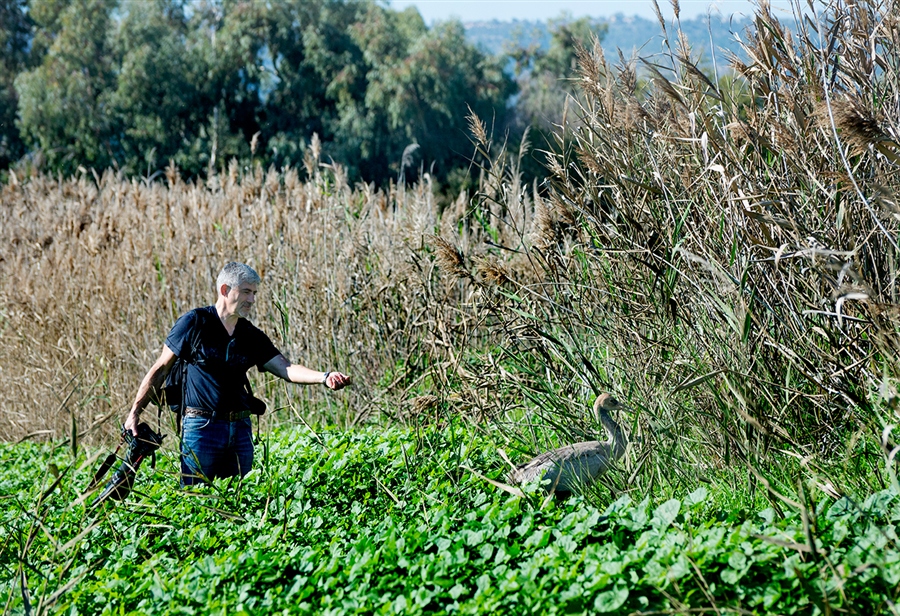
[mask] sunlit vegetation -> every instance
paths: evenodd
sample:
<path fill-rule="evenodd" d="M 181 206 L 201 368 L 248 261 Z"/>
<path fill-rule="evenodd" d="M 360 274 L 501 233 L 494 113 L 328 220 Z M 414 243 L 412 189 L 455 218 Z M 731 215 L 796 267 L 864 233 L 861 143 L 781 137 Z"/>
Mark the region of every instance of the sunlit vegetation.
<path fill-rule="evenodd" d="M 470 191 L 442 194 L 430 175 L 409 186 L 358 183 L 311 138 L 293 168 L 232 161 L 200 180 L 171 164 L 159 179 L 84 168 L 71 177 L 12 173 L 0 193 L 4 224 L 0 229 L 1 438 L 22 443 L 4 446 L 3 499 L 3 565 L 8 608 L 93 613 L 109 605 L 126 612 L 213 612 L 554 613 L 892 613 L 897 591 L 895 436 L 900 340 L 897 319 L 900 56 L 897 13 L 887 3 L 863 2 L 805 14 L 790 30 L 761 7 L 728 76 L 699 67 L 688 40 L 669 29 L 664 58 L 609 61 L 597 44 L 578 50 L 574 92 L 550 137 L 543 180 L 524 183 L 521 171 L 528 147 L 509 142 L 475 111 L 465 119 L 470 140 Z M 257 468 L 244 484 L 219 484 L 191 497 L 175 488 L 173 453 L 142 473 L 137 494 L 123 505 L 90 510 L 79 497 L 175 316 L 212 298 L 211 279 L 224 261 L 248 261 L 264 276 L 254 319 L 288 355 L 310 365 L 347 371 L 356 383 L 341 393 L 292 388 L 254 374 L 254 385 L 270 407 L 260 424 Z M 594 437 L 587 410 L 600 391 L 611 391 L 630 408 L 617 416 L 630 438 L 625 456 L 594 488 L 566 502 L 549 499 L 534 485 L 520 499 L 499 488 L 509 467 L 553 446 Z"/>
<path fill-rule="evenodd" d="M 459 465 L 488 466 L 497 460 L 490 442 L 456 426 L 439 431 L 371 430 L 315 434 L 305 430 L 272 433 L 260 443 L 266 457 L 242 484 L 224 484 L 187 494 L 173 490 L 175 464 L 171 454 L 161 456 L 155 469 L 145 468 L 129 501 L 86 510 L 80 492 L 90 479 L 91 461 L 40 445 L 0 446 L 3 467 L 17 470 L 0 478 L 0 519 L 5 530 L 0 558 L 0 592 L 7 612 L 105 614 L 285 613 L 483 614 L 492 613 L 682 613 L 714 607 L 722 613 L 887 613 L 900 577 L 900 561 L 890 520 L 897 516 L 900 497 L 895 490 L 877 493 L 864 502 L 821 498 L 806 516 L 767 508 L 747 516 L 718 506 L 703 486 L 674 500 L 635 502 L 626 495 L 602 505 L 577 498 L 561 505 L 545 499 L 541 491 L 519 498 L 495 491 Z"/>

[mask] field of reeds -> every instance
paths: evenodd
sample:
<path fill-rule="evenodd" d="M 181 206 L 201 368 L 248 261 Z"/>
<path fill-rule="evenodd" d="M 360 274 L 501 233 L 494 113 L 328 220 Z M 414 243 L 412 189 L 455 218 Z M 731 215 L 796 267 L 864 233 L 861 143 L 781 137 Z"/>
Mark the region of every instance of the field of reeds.
<path fill-rule="evenodd" d="M 2 437 L 7 440 L 25 437 L 67 438 L 73 430 L 81 438 L 110 433 L 130 405 L 141 377 L 158 354 L 174 318 L 193 307 L 215 302 L 214 279 L 224 262 L 241 259 L 257 269 L 264 281 L 254 319 L 291 359 L 318 369 L 340 369 L 354 376 L 355 386 L 339 396 L 323 396 L 319 389 L 284 388 L 271 381 L 259 381 L 257 387 L 270 403 L 270 416 L 295 419 L 316 408 L 317 420 L 348 425 L 395 406 L 386 402 L 401 382 L 422 371 L 432 333 L 450 326 L 434 319 L 451 318 L 424 240 L 438 225 L 437 207 L 426 182 L 414 189 L 383 193 L 367 187 L 348 187 L 338 167 L 322 168 L 313 148 L 303 183 L 295 170 L 229 169 L 228 173 L 199 184 L 181 182 L 177 169 L 168 168 L 165 181 L 124 180 L 109 172 L 62 180 L 39 176 L 3 186 L 3 326 L 6 338 L 2 348 Z"/>
<path fill-rule="evenodd" d="M 585 408 L 598 391 L 612 390 L 635 410 L 622 418 L 634 442 L 622 472 L 609 480 L 612 492 L 692 485 L 736 468 L 777 469 L 788 487 L 804 476 L 830 496 L 881 487 L 880 463 L 893 446 L 891 425 L 897 421 L 898 331 L 898 112 L 900 108 L 898 19 L 885 1 L 845 5 L 795 8 L 799 17 L 788 29 L 762 5 L 750 30 L 741 34 L 746 54 L 708 67 L 696 67 L 690 44 L 666 23 L 659 55 L 610 61 L 597 46 L 580 54 L 582 97 L 572 101 L 555 144 L 536 144 L 532 155 L 547 156 L 547 179 L 530 186 L 519 182 L 518 159 L 478 118 L 471 118 L 476 191 L 456 197 L 436 196 L 428 180 L 409 188 L 349 186 L 339 165 L 321 162 L 314 142 L 303 169 L 268 170 L 236 163 L 204 182 L 183 182 L 174 166 L 152 181 L 85 170 L 76 178 L 13 177 L 0 193 L 0 329 L 0 439 L 95 441 L 112 436 L 177 315 L 213 300 L 213 276 L 227 260 L 243 260 L 258 269 L 264 280 L 254 319 L 288 356 L 314 368 L 342 370 L 354 376 L 354 388 L 335 395 L 258 376 L 254 385 L 270 405 L 265 421 L 353 426 L 363 422 L 445 422 L 459 419 L 500 428 L 502 447 L 516 457 L 586 434 Z"/>

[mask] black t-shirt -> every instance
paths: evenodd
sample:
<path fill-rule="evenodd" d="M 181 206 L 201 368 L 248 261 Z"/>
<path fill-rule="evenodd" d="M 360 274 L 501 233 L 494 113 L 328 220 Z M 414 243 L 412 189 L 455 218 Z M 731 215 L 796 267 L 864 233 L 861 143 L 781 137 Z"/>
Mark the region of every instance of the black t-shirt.
<path fill-rule="evenodd" d="M 184 405 L 215 412 L 227 412 L 245 410 L 241 398 L 247 370 L 254 365 L 261 370 L 264 365 L 279 354 L 278 350 L 264 333 L 243 317 L 239 319 L 231 337 L 218 317 L 215 305 L 195 309 L 181 316 L 176 322 L 164 343 L 174 354 L 188 364 L 184 393 Z M 192 349 L 194 340 L 193 331 L 199 327 L 196 349 Z"/>

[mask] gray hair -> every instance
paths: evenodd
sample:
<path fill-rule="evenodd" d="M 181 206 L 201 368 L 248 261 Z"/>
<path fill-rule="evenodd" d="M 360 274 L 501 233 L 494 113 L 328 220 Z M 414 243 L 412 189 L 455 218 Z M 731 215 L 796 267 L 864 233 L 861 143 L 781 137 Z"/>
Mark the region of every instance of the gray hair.
<path fill-rule="evenodd" d="M 260 277 L 257 272 L 245 264 L 237 262 L 228 262 L 222 269 L 218 275 L 216 282 L 217 293 L 224 283 L 230 289 L 238 286 L 243 283 L 256 284 L 260 284 Z"/>

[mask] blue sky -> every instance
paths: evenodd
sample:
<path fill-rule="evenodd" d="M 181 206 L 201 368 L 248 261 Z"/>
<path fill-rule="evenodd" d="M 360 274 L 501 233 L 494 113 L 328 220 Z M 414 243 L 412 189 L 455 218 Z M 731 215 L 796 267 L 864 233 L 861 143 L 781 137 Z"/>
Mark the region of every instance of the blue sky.
<path fill-rule="evenodd" d="M 608 17 L 617 13 L 653 18 L 655 14 L 651 0 L 618 1 L 614 0 L 390 0 L 390 6 L 398 10 L 411 5 L 415 5 L 428 24 L 457 17 L 463 21 L 528 19 L 533 20 L 544 20 L 557 17 L 565 11 L 574 16 Z M 753 14 L 755 3 L 744 0 L 680 0 L 681 18 L 691 18 L 703 15 L 711 11 L 726 16 L 734 14 L 748 15 Z M 771 5 L 777 16 L 784 16 L 790 5 L 789 0 L 772 0 Z M 673 15 L 670 0 L 659 0 L 659 5 L 666 18 Z"/>

